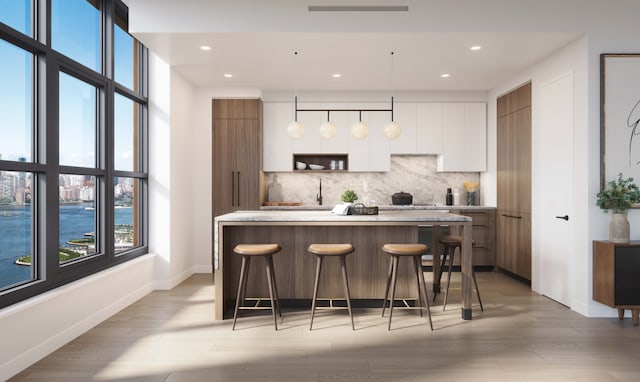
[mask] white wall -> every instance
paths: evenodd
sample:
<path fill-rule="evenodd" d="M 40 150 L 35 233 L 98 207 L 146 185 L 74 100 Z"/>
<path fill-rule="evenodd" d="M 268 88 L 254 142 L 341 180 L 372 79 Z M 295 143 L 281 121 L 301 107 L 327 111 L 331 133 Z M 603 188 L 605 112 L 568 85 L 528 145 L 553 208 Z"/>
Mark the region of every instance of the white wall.
<path fill-rule="evenodd" d="M 21 302 L 0 310 L 0 380 L 6 380 L 57 349 L 147 294 L 154 289 L 154 267 L 155 255 L 146 255 L 141 257 Z"/>
<path fill-rule="evenodd" d="M 191 233 L 195 222 L 192 218 L 192 192 L 196 166 L 193 166 L 192 145 L 198 138 L 191 133 L 192 128 L 191 119 L 194 95 L 194 88 L 163 61 L 152 53 L 150 58 L 149 121 L 149 184 L 150 192 L 149 205 L 150 251 L 158 256 L 156 267 L 156 289 L 171 289 L 194 273 L 193 252 L 195 244 Z"/>
<path fill-rule="evenodd" d="M 588 255 L 585 260 L 589 275 L 592 273 L 592 263 L 591 240 L 608 240 L 608 226 L 610 219 L 610 213 L 605 213 L 596 206 L 596 195 L 600 190 L 600 94 L 600 53 L 640 53 L 640 44 L 637 39 L 638 33 L 638 24 L 634 23 L 634 33 L 625 33 L 613 28 L 608 28 L 600 33 L 589 36 L 588 57 L 589 76 L 588 99 L 588 140 L 582 143 L 588 152 L 588 164 L 589 168 L 587 185 L 588 195 L 588 201 L 585 205 L 589 215 L 588 228 Z M 616 315 L 616 311 L 596 302 L 591 300 L 592 281 L 590 276 L 588 285 L 589 296 L 589 303 L 587 307 L 589 316 L 607 316 L 612 317 Z M 630 237 L 636 240 L 640 238 L 640 210 L 629 210 L 628 217 L 631 229 Z"/>
<path fill-rule="evenodd" d="M 194 260 L 193 249 L 202 242 L 191 235 L 196 224 L 192 211 L 197 210 L 198 206 L 193 204 L 193 192 L 200 184 L 198 180 L 200 167 L 194 156 L 196 151 L 193 146 L 194 142 L 199 142 L 200 137 L 193 131 L 192 118 L 192 113 L 195 96 L 194 88 L 180 75 L 172 69 L 170 75 L 170 183 L 170 214 L 171 220 L 167 221 L 171 226 L 170 231 L 171 242 L 170 247 L 170 268 L 168 288 L 172 288 L 194 273 Z"/>

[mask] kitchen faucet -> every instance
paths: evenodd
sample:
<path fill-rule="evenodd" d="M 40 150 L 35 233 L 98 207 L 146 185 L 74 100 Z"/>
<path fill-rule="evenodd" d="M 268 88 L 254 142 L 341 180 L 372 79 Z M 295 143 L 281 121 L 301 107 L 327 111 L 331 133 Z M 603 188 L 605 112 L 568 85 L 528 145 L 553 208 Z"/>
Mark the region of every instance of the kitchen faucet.
<path fill-rule="evenodd" d="M 316 200 L 318 201 L 319 205 L 322 205 L 322 182 L 320 177 L 319 179 L 319 194 L 317 194 L 317 196 Z"/>

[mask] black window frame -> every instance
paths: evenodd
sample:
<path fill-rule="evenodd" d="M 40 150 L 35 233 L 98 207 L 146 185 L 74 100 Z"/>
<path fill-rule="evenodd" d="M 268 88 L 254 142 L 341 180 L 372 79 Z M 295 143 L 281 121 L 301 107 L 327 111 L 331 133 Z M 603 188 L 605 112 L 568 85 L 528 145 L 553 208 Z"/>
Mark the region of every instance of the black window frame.
<path fill-rule="evenodd" d="M 114 44 L 113 37 L 116 14 L 120 21 L 128 21 L 128 7 L 120 0 L 90 0 L 101 4 L 101 46 L 102 68 L 100 74 L 51 48 L 51 0 L 32 0 L 32 38 L 0 22 L 0 39 L 34 54 L 33 91 L 32 162 L 22 162 L 0 160 L 0 171 L 19 171 L 33 173 L 32 218 L 32 274 L 34 279 L 0 290 L 0 309 L 120 264 L 148 253 L 148 49 L 134 38 L 134 43 L 138 45 L 138 83 L 135 91 L 114 81 Z M 85 167 L 63 166 L 59 164 L 59 76 L 62 71 L 97 88 L 96 166 L 92 168 Z M 59 198 L 58 181 L 60 174 L 81 175 L 91 175 L 96 177 L 96 253 L 80 260 L 59 264 Z M 138 171 L 115 171 L 114 166 L 114 97 L 116 93 L 140 104 L 138 142 Z M 115 253 L 114 242 L 114 177 L 127 177 L 139 180 L 137 217 L 139 245 L 129 250 Z"/>

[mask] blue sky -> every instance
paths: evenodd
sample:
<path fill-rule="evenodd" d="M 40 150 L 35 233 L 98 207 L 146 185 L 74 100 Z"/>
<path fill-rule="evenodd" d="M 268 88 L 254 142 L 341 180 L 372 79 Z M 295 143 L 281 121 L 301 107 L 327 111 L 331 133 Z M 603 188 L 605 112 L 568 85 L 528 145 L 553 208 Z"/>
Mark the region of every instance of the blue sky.
<path fill-rule="evenodd" d="M 0 94 L 0 153 L 5 160 L 17 160 L 20 156 L 31 160 L 31 116 L 32 82 L 31 77 L 32 55 L 0 39 Z M 95 87 L 61 73 L 60 84 L 61 159 L 62 163 L 90 167 L 94 166 L 95 148 Z M 52 0 L 52 47 L 95 71 L 100 71 L 100 15 L 98 10 L 85 0 Z M 133 140 L 131 135 L 133 116 L 132 102 L 123 97 L 116 97 L 116 169 L 129 170 L 133 169 L 131 155 Z M 116 81 L 132 89 L 133 84 L 132 67 L 133 57 L 131 36 L 116 26 L 115 31 L 116 64 L 115 71 Z M 0 21 L 26 34 L 30 34 L 30 0 L 0 0 Z"/>

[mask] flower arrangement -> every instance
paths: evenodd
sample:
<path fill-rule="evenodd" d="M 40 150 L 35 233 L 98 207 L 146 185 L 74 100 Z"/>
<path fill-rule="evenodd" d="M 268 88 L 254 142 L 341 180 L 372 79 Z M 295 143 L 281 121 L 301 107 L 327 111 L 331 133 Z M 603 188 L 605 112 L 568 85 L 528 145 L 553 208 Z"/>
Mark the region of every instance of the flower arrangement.
<path fill-rule="evenodd" d="M 341 200 L 346 203 L 351 203 L 358 199 L 358 197 L 356 193 L 352 190 L 345 190 L 341 197 Z"/>
<path fill-rule="evenodd" d="M 617 179 L 608 182 L 607 187 L 597 194 L 597 205 L 606 212 L 612 209 L 614 213 L 623 213 L 625 212 L 634 205 L 640 203 L 640 188 L 633 182 L 633 178 L 623 178 L 622 173 L 619 173 Z"/>

